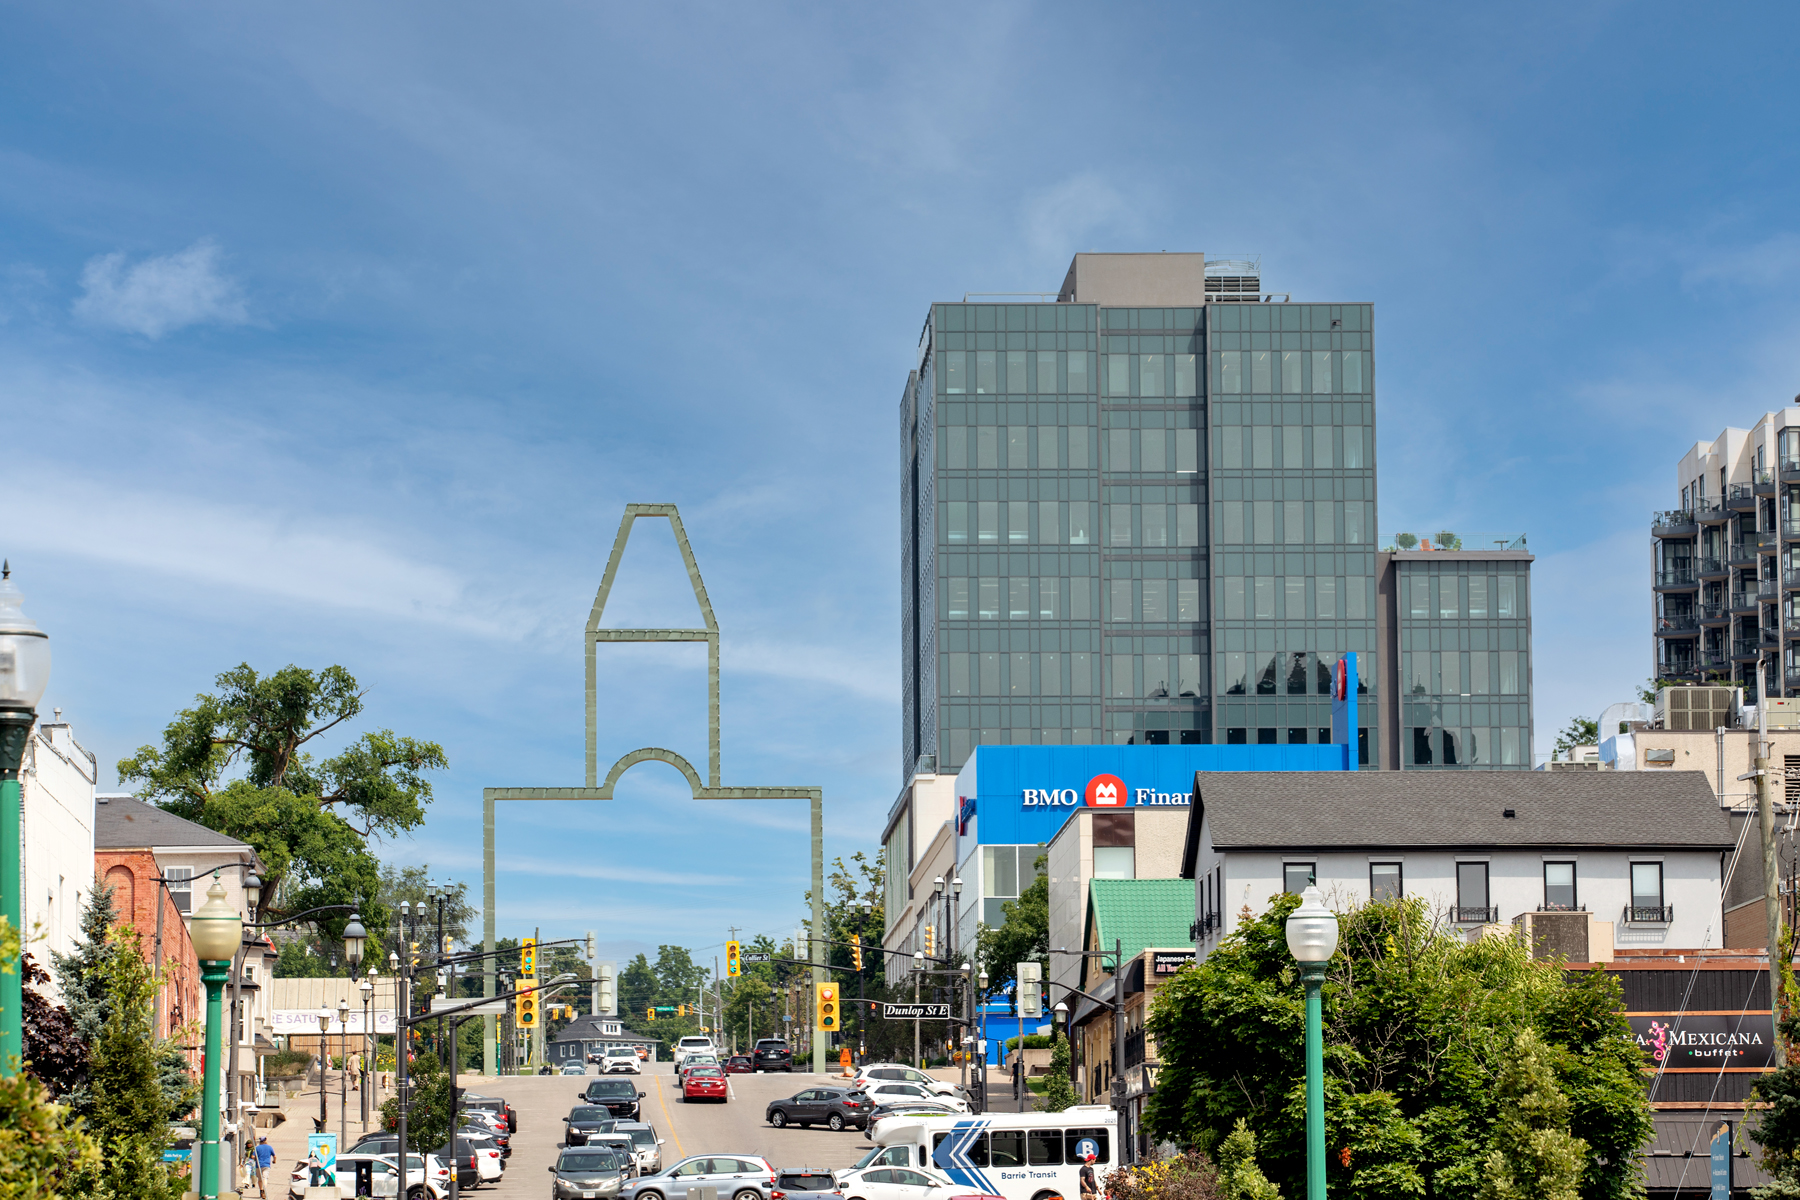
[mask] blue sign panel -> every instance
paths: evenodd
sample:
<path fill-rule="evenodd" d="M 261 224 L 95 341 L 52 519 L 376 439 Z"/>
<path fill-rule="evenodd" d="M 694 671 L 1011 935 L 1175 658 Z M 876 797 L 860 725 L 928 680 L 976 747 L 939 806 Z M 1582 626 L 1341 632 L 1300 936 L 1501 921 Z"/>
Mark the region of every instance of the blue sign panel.
<path fill-rule="evenodd" d="M 1731 1200 L 1732 1179 L 1733 1175 L 1731 1126 L 1729 1122 L 1721 1122 L 1713 1136 L 1710 1146 L 1710 1172 L 1712 1200 Z"/>

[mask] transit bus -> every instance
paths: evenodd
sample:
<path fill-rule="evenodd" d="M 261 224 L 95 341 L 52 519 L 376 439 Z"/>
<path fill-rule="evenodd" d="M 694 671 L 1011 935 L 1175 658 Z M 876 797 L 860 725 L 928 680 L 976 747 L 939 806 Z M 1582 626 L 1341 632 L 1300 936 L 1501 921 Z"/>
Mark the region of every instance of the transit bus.
<path fill-rule="evenodd" d="M 867 1165 L 931 1166 L 962 1187 L 1009 1200 L 1075 1200 L 1080 1197 L 1079 1173 L 1088 1153 L 1095 1155 L 1094 1167 L 1100 1182 L 1117 1165 L 1116 1112 L 1108 1105 L 1080 1105 L 1058 1113 L 898 1114 L 879 1121 L 869 1138 L 879 1148 Z"/>

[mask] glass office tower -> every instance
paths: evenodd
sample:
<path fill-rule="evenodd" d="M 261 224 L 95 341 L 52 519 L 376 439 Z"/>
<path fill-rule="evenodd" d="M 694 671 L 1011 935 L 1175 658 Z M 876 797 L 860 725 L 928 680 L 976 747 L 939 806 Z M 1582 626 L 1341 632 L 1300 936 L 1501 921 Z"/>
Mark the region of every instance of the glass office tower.
<path fill-rule="evenodd" d="M 902 400 L 904 774 L 929 755 L 939 771 L 955 772 L 977 744 L 1300 744 L 1329 741 L 1329 679 L 1342 652 L 1361 651 L 1365 692 L 1375 690 L 1375 504 L 1372 309 L 1368 304 L 1298 304 L 1262 294 L 1253 263 L 1205 263 L 1202 255 L 1077 255 L 1055 303 L 948 303 L 932 305 Z M 1364 761 L 1379 766 L 1380 738 L 1364 736 Z M 1376 724 L 1378 705 L 1362 705 L 1365 723 Z"/>

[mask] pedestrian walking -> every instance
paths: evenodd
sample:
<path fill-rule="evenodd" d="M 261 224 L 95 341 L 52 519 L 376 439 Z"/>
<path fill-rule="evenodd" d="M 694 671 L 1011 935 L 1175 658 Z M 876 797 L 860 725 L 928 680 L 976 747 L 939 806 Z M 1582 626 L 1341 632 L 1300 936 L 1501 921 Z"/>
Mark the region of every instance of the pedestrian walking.
<path fill-rule="evenodd" d="M 266 1136 L 259 1136 L 254 1152 L 256 1165 L 255 1178 L 262 1197 L 267 1200 L 267 1173 L 272 1167 L 275 1161 L 275 1151 L 268 1144 Z"/>

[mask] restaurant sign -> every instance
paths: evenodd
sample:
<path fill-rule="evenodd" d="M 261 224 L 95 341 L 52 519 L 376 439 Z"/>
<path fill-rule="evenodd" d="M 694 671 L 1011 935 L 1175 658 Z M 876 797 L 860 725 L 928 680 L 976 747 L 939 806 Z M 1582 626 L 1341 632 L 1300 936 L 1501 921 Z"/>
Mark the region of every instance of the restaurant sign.
<path fill-rule="evenodd" d="M 1637 1042 L 1647 1055 L 1647 1065 L 1661 1069 L 1704 1068 L 1770 1068 L 1776 1064 L 1770 1013 L 1745 1012 L 1730 1014 L 1649 1014 L 1627 1015 Z"/>

